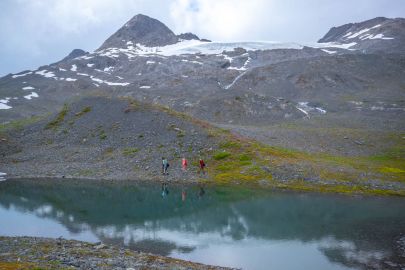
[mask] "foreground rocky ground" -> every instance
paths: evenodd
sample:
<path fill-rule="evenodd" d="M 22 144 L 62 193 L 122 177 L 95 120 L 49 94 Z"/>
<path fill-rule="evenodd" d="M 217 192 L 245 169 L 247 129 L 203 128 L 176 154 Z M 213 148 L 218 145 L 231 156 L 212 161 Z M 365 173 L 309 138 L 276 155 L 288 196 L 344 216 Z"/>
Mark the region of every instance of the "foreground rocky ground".
<path fill-rule="evenodd" d="M 159 256 L 153 255 L 105 245 L 100 243 L 92 244 L 83 242 L 60 239 L 25 237 L 0 237 L 0 269 L 104 269 L 124 269 L 128 270 L 133 269 L 176 269 L 183 270 L 190 269 L 200 270 L 231 269 L 222 267 L 210 266 Z"/>

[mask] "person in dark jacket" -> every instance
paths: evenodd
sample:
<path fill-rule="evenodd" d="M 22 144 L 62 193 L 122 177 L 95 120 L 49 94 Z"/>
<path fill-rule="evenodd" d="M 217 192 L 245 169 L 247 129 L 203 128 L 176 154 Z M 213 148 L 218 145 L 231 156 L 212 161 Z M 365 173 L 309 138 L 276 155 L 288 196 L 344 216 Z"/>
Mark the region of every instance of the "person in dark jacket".
<path fill-rule="evenodd" d="M 201 175 L 201 171 L 204 175 L 205 173 L 205 169 L 206 165 L 204 161 L 202 160 L 204 159 L 200 159 L 199 162 L 199 172 Z"/>

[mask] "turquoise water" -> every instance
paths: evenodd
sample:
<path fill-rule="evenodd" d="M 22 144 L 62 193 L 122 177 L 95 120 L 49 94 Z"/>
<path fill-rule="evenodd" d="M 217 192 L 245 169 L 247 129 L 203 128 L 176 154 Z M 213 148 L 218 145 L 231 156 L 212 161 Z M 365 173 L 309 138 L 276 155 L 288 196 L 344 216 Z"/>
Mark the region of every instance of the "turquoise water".
<path fill-rule="evenodd" d="M 13 236 L 26 235 L 30 236 L 61 237 L 94 242 L 101 241 L 106 243 L 202 263 L 251 269 L 362 269 L 373 268 L 399 269 L 404 266 L 405 220 L 405 200 L 400 198 L 357 197 L 254 190 L 238 188 L 188 186 L 168 185 L 167 192 L 162 192 L 162 184 L 138 184 L 127 182 L 52 180 L 21 181 L 10 180 L 0 183 L 0 235 Z"/>

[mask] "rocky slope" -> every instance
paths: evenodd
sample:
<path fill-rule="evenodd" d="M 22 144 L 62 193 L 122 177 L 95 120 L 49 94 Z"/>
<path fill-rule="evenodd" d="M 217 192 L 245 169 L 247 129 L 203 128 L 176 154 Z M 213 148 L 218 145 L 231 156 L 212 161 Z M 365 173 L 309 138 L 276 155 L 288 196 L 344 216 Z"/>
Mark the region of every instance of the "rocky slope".
<path fill-rule="evenodd" d="M 198 157 L 200 149 L 215 149 L 222 139 L 210 141 L 207 129 L 198 129 L 191 120 L 186 123 L 176 115 L 148 108 L 146 115 L 136 111 L 131 119 L 123 112 L 128 105 L 120 98 L 129 98 L 157 106 L 163 106 L 227 129 L 270 146 L 283 147 L 298 152 L 296 162 L 293 166 L 283 158 L 285 164 L 271 173 L 279 180 L 293 179 L 348 178 L 329 173 L 321 178 L 323 168 L 308 168 L 314 161 L 303 153 L 319 155 L 327 154 L 329 161 L 338 160 L 343 167 L 338 169 L 349 173 L 360 168 L 361 173 L 349 176 L 371 180 L 403 179 L 405 159 L 405 88 L 404 20 L 381 18 L 331 29 L 319 43 L 310 44 L 259 42 L 219 43 L 200 39 L 192 33 L 176 35 L 161 22 L 143 15 L 137 15 L 108 39 L 97 51 L 87 53 L 78 49 L 59 62 L 16 74 L 10 74 L 0 79 L 0 119 L 5 129 L 21 124 L 21 119 L 37 116 L 48 118 L 21 131 L 13 131 L 3 136 L 8 143 L 2 143 L 2 154 L 6 157 L 0 164 L 0 171 L 16 176 L 43 175 L 87 176 L 78 164 L 85 164 L 92 168 L 89 175 L 130 178 L 141 175 L 153 166 L 163 150 L 155 149 L 161 145 L 174 156 L 182 155 L 191 144 L 195 143 L 191 156 Z M 101 161 L 106 156 L 120 152 L 122 147 L 136 147 L 143 160 L 135 171 L 127 160 Z M 56 129 L 43 129 L 63 109 L 66 102 L 69 109 L 65 118 Z M 168 136 L 167 123 L 173 123 L 181 130 L 185 130 L 184 145 L 167 150 L 179 143 L 179 130 Z M 57 164 L 38 166 L 36 155 L 43 160 L 58 160 Z M 134 140 L 140 133 L 157 134 L 147 136 L 148 142 Z M 94 137 L 100 137 L 102 130 L 106 135 L 101 144 L 92 142 Z M 85 107 L 90 107 L 92 111 L 76 118 Z M 75 156 L 76 149 L 92 149 L 85 153 Z M 65 152 L 65 157 L 55 157 L 61 150 Z M 252 147 L 246 146 L 245 151 L 257 152 Z M 266 178 L 261 171 L 255 179 Z M 102 148 L 105 142 L 110 142 L 112 146 Z M 119 122 L 120 128 L 114 129 L 114 122 Z M 36 149 L 31 155 L 27 155 L 29 149 Z M 72 159 L 69 166 L 62 165 Z M 153 121 L 159 125 L 147 125 Z M 373 168 L 370 176 L 367 168 Z"/>
<path fill-rule="evenodd" d="M 39 176 L 48 177 L 125 179 L 150 179 L 161 180 L 166 179 L 191 181 L 197 178 L 197 167 L 191 164 L 215 149 L 219 141 L 211 137 L 208 130 L 198 123 L 194 123 L 183 116 L 164 108 L 154 107 L 127 99 L 115 99 L 103 97 L 88 97 L 67 105 L 58 113 L 30 125 L 23 130 L 9 132 L 6 143 L 0 144 L 0 150 L 3 155 L 2 163 L 7 165 L 6 171 L 10 177 Z M 161 175 L 161 157 L 168 157 L 170 165 L 168 177 Z M 189 160 L 191 169 L 187 172 L 182 172 L 181 167 L 181 159 L 184 155 Z"/>

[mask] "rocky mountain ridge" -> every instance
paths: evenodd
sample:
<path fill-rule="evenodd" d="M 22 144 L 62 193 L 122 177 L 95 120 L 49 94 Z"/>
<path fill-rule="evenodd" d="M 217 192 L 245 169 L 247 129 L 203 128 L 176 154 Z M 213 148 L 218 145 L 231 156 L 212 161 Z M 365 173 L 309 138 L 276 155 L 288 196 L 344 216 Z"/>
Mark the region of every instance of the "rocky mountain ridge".
<path fill-rule="evenodd" d="M 65 103 L 74 104 L 90 96 L 103 96 L 115 99 L 128 98 L 177 111 L 269 145 L 291 149 L 305 153 L 323 153 L 354 158 L 381 156 L 388 157 L 396 167 L 379 168 L 400 177 L 404 169 L 399 161 L 404 159 L 403 139 L 405 132 L 405 55 L 398 44 L 403 44 L 403 20 L 379 18 L 359 24 L 354 24 L 331 30 L 319 43 L 308 44 L 265 42 L 246 42 L 228 43 L 199 40 L 192 34 L 176 36 L 172 31 L 156 20 L 138 15 L 109 39 L 100 49 L 93 52 L 74 51 L 70 56 L 56 63 L 0 78 L 0 122 L 5 126 L 13 124 L 15 120 L 52 114 L 61 110 Z M 29 139 L 24 136 L 18 141 L 29 146 Z M 35 135 L 40 137 L 44 134 L 39 130 Z M 389 48 L 383 52 L 377 48 Z M 112 111 L 116 118 L 118 112 Z M 27 137 L 30 131 L 24 133 Z"/>
<path fill-rule="evenodd" d="M 338 27 L 334 27 L 321 39 L 317 42 L 323 43 L 328 42 L 335 42 L 343 44 L 353 44 L 352 48 L 362 51 L 364 53 L 376 52 L 383 53 L 404 53 L 405 50 L 403 45 L 405 41 L 405 19 L 401 18 L 391 19 L 381 17 L 376 18 L 359 23 L 350 23 Z"/>
<path fill-rule="evenodd" d="M 87 94 L 91 92 L 105 92 L 120 96 L 129 96 L 171 107 L 178 110 L 200 115 L 205 119 L 216 122 L 235 122 L 232 111 L 218 117 L 198 112 L 207 99 L 219 99 L 226 106 L 230 101 L 223 98 L 233 96 L 232 107 L 239 107 L 234 101 L 241 101 L 243 95 L 242 114 L 263 115 L 269 119 L 274 119 L 274 108 L 281 107 L 278 120 L 304 118 L 313 114 L 321 114 L 328 111 L 322 99 L 310 100 L 311 96 L 300 98 L 300 88 L 317 88 L 318 95 L 324 95 L 323 87 L 342 88 L 344 92 L 351 88 L 360 88 L 361 91 L 376 78 L 364 74 L 361 78 L 353 73 L 347 75 L 353 78 L 344 78 L 345 60 L 339 63 L 331 74 L 319 75 L 332 68 L 327 63 L 339 59 L 364 59 L 369 57 L 354 56 L 383 48 L 391 48 L 379 56 L 382 62 L 396 62 L 400 65 L 391 72 L 392 76 L 402 76 L 401 66 L 402 50 L 403 46 L 392 45 L 393 42 L 403 44 L 403 19 L 378 18 L 359 24 L 351 24 L 331 29 L 327 35 L 315 44 L 260 42 L 226 43 L 202 41 L 195 35 L 190 33 L 177 36 L 161 22 L 143 15 L 137 15 L 114 34 L 95 52 L 89 53 L 77 49 L 59 62 L 30 71 L 26 71 L 16 74 L 10 74 L 0 79 L 0 96 L 1 122 L 53 111 L 74 96 Z M 294 66 L 302 60 L 311 65 L 310 59 L 318 63 L 320 69 L 318 74 L 305 75 L 304 65 L 294 74 L 288 70 L 275 76 L 270 71 L 287 64 L 292 61 Z M 242 86 L 250 74 L 255 74 L 257 69 L 268 70 L 250 86 Z M 400 55 L 396 59 L 386 56 L 388 52 Z M 284 81 L 283 85 L 271 85 L 279 79 Z M 284 93 L 293 93 L 294 99 L 284 97 Z M 347 82 L 353 80 L 358 82 L 348 88 Z M 400 86 L 403 80 L 396 78 L 394 83 Z M 310 103 L 320 103 L 318 107 L 303 105 Z M 262 92 L 261 88 L 268 89 L 269 85 L 274 90 Z M 355 105 L 361 100 L 349 100 Z M 251 95 L 256 96 L 255 100 L 249 99 Z M 386 71 L 382 68 L 381 75 Z M 211 108 L 204 108 L 205 112 Z"/>
<path fill-rule="evenodd" d="M 137 14 L 115 33 L 106 40 L 98 50 L 101 50 L 114 47 L 117 48 L 125 48 L 129 44 L 141 44 L 148 47 L 153 47 L 171 45 L 177 43 L 181 40 L 200 40 L 195 34 L 187 33 L 176 35 L 165 25 L 159 21 L 142 14 Z"/>

